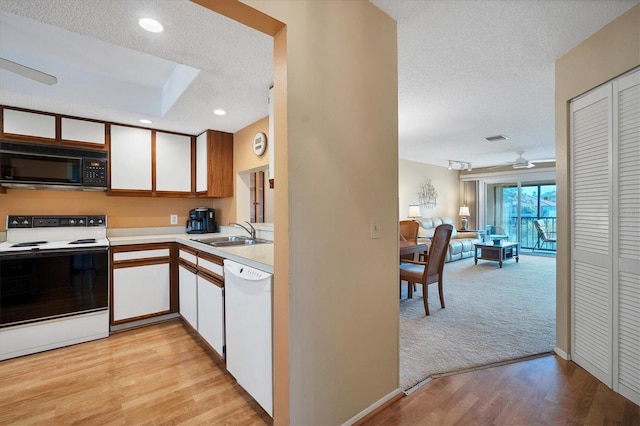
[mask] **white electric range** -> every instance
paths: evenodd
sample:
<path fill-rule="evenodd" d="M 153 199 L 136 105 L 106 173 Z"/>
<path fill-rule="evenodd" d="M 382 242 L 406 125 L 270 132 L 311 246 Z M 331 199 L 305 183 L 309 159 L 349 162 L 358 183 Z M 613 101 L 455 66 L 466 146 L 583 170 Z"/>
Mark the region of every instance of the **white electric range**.
<path fill-rule="evenodd" d="M 33 216 L 7 216 L 7 241 L 0 244 L 0 360 L 109 336 L 109 242 L 106 237 L 107 219 L 105 215 Z"/>

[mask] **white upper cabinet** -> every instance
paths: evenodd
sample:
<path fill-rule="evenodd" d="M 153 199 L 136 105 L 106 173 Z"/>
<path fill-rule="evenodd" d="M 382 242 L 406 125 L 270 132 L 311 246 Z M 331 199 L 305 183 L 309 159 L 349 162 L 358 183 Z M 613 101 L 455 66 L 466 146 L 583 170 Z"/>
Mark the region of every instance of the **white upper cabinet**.
<path fill-rule="evenodd" d="M 207 131 L 197 137 L 196 142 L 196 192 L 208 191 L 208 170 L 207 163 L 208 165 L 207 138 Z"/>
<path fill-rule="evenodd" d="M 4 133 L 55 139 L 56 135 L 56 131 L 55 116 L 51 115 L 20 111 L 5 108 L 3 113 L 4 125 L 3 129 Z"/>
<path fill-rule="evenodd" d="M 187 136 L 158 132 L 156 134 L 156 191 L 163 191 L 186 192 L 191 192 L 191 138 Z"/>
<path fill-rule="evenodd" d="M 111 185 L 111 189 L 122 190 L 152 190 L 152 147 L 151 130 L 112 125 L 111 130 L 110 155 Z"/>
<path fill-rule="evenodd" d="M 82 142 L 98 144 L 102 147 L 105 143 L 105 124 L 101 122 L 74 119 L 63 117 L 61 120 L 61 138 L 66 141 Z"/>

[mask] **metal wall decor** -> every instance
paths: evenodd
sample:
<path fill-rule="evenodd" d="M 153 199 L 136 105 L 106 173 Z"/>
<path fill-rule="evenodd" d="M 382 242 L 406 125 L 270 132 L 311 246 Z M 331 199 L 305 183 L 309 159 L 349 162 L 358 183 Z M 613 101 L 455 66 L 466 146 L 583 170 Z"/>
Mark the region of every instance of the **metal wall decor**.
<path fill-rule="evenodd" d="M 430 178 L 425 184 L 421 186 L 417 194 L 419 202 L 422 207 L 431 208 L 436 207 L 437 203 L 437 192 L 432 184 Z"/>

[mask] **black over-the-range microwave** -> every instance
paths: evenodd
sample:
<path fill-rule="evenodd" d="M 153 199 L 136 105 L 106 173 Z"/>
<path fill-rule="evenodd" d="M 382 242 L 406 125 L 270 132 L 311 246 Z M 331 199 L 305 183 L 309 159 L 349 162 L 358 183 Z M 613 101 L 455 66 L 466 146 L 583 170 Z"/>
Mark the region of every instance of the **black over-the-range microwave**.
<path fill-rule="evenodd" d="M 107 190 L 107 153 L 103 151 L 69 148 L 62 147 L 0 141 L 0 185 L 8 187 L 27 187 L 31 186 L 73 188 L 92 190 Z"/>

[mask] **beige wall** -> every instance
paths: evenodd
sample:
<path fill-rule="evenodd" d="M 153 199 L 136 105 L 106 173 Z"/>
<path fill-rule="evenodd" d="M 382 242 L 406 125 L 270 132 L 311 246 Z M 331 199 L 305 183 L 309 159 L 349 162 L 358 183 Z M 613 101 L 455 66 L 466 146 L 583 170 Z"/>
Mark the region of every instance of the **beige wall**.
<path fill-rule="evenodd" d="M 289 307 L 289 411 L 291 424 L 339 424 L 398 388 L 398 369 L 397 224 L 398 218 L 397 97 L 397 55 L 395 22 L 367 1 L 267 1 L 245 0 L 247 4 L 287 24 L 286 102 L 287 126 L 286 156 L 282 153 L 276 114 L 276 251 L 287 248 L 279 245 L 280 229 L 288 226 L 288 260 L 280 264 L 276 254 L 276 292 L 282 265 L 288 263 Z M 369 217 L 378 217 L 381 229 L 381 239 L 369 239 Z M 274 82 L 277 110 L 278 106 L 278 83 Z M 286 179 L 287 186 L 280 187 L 282 177 Z M 286 208 L 288 217 L 278 212 Z M 289 223 L 278 222 L 283 216 Z"/>
<path fill-rule="evenodd" d="M 448 170 L 448 168 L 407 160 L 399 160 L 399 216 L 400 220 L 406 219 L 408 214 L 408 206 L 412 204 L 418 204 L 418 198 L 417 194 L 421 186 L 430 179 L 432 184 L 438 193 L 437 204 L 435 208 L 421 207 L 422 217 L 433 217 L 437 216 L 454 219 L 454 224 L 459 225 L 458 210 L 459 212 L 460 182 L 457 170 Z"/>
<path fill-rule="evenodd" d="M 570 51 L 556 62 L 556 92 L 555 101 L 556 119 L 556 164 L 558 197 L 557 248 L 557 347 L 567 353 L 571 354 L 570 329 L 570 293 L 571 273 L 570 268 L 571 228 L 569 188 L 570 184 L 569 153 L 569 101 L 595 87 L 640 65 L 640 5 L 637 5 Z"/>
<path fill-rule="evenodd" d="M 269 118 L 266 117 L 234 133 L 234 177 L 235 199 L 232 210 L 230 213 L 231 220 L 236 222 L 249 221 L 250 215 L 250 188 L 249 173 L 258 170 L 267 170 L 269 165 L 269 151 L 273 149 L 274 141 L 268 140 L 266 152 L 259 157 L 254 154 L 252 149 L 254 136 L 258 132 L 262 132 L 269 137 Z M 268 181 L 265 186 L 265 222 L 273 222 L 274 202 L 274 190 L 269 188 Z M 265 88 L 266 95 L 268 88 Z"/>
<path fill-rule="evenodd" d="M 0 231 L 4 230 L 6 226 L 5 219 L 7 215 L 43 215 L 106 214 L 108 218 L 108 227 L 113 228 L 154 227 L 176 226 L 170 224 L 170 214 L 178 214 L 178 225 L 184 226 L 190 209 L 200 206 L 212 207 L 216 209 L 216 219 L 219 224 L 227 223 L 228 219 L 226 213 L 229 209 L 231 198 L 221 199 L 212 199 L 140 197 L 108 196 L 103 192 L 95 192 L 43 190 L 9 189 L 6 194 L 0 196 Z"/>
<path fill-rule="evenodd" d="M 259 157 L 254 154 L 252 149 L 252 145 L 254 137 L 257 132 L 262 132 L 266 134 L 268 139 L 269 131 L 268 124 L 268 116 L 261 119 L 234 133 L 234 171 L 238 172 L 251 170 L 269 166 L 269 150 L 271 149 L 272 141 L 268 140 L 267 144 L 267 148 L 264 154 Z M 265 100 L 269 89 L 265 88 Z"/>

